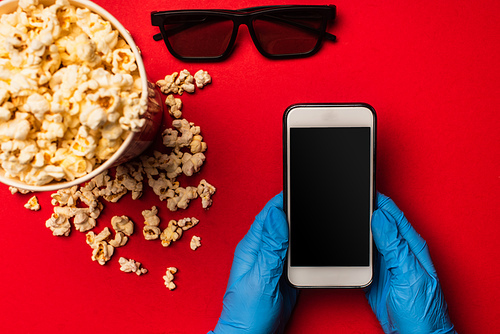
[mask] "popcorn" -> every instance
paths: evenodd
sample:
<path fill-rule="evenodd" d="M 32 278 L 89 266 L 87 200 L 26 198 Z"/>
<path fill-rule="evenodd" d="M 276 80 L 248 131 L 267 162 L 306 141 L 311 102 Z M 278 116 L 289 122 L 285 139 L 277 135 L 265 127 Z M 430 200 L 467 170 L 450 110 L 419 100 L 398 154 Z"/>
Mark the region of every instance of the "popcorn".
<path fill-rule="evenodd" d="M 195 89 L 194 81 L 194 77 L 190 74 L 190 72 L 185 69 L 179 73 L 179 75 L 175 81 L 175 83 L 179 88 L 179 95 L 182 95 L 182 92 L 185 91 L 189 93 L 193 93 Z"/>
<path fill-rule="evenodd" d="M 45 113 L 49 112 L 50 110 L 50 105 L 48 101 L 47 101 L 45 97 L 37 93 L 34 94 L 29 96 L 27 100 L 25 105 L 23 106 L 26 111 L 30 112 L 34 115 L 37 120 L 42 121 L 43 121 Z"/>
<path fill-rule="evenodd" d="M 31 192 L 31 191 L 18 188 L 10 186 L 9 189 L 9 190 L 11 193 L 12 194 L 18 193 L 18 192 L 22 194 L 26 194 Z"/>
<path fill-rule="evenodd" d="M 38 186 L 46 184 L 54 180 L 59 181 L 65 177 L 65 173 L 63 167 L 47 165 L 40 168 L 32 168 L 25 176 L 25 181 L 30 184 Z"/>
<path fill-rule="evenodd" d="M 31 123 L 26 119 L 28 115 L 24 113 L 17 113 L 14 119 L 6 121 L 7 122 L 0 123 L 0 138 L 19 140 L 23 141 L 26 140 L 31 129 Z"/>
<path fill-rule="evenodd" d="M 138 276 L 144 274 L 148 272 L 146 268 L 141 268 L 141 263 L 130 259 L 129 260 L 123 257 L 120 257 L 119 262 L 121 271 L 128 273 L 132 272 L 137 274 Z"/>
<path fill-rule="evenodd" d="M 63 189 L 59 189 L 55 194 L 51 194 L 50 197 L 53 197 L 52 198 L 51 202 L 54 206 L 58 204 L 62 206 L 64 205 L 71 206 L 76 206 L 76 203 L 78 199 L 78 193 L 77 195 L 78 187 L 79 186 L 72 186 L 74 187 Z"/>
<path fill-rule="evenodd" d="M 175 220 L 170 220 L 168 226 L 163 231 L 160 236 L 162 247 L 166 247 L 170 246 L 171 243 L 176 241 L 179 240 L 182 235 L 183 231 L 182 228 L 180 228 Z"/>
<path fill-rule="evenodd" d="M 215 193 L 216 189 L 213 185 L 210 184 L 204 179 L 203 178 L 197 188 L 197 192 L 199 196 L 202 200 L 202 207 L 205 209 L 209 208 L 212 204 L 212 201 L 211 196 Z"/>
<path fill-rule="evenodd" d="M 158 226 L 160 222 L 160 218 L 157 216 L 158 212 L 158 210 L 156 206 L 154 206 L 150 209 L 152 210 L 144 210 L 143 209 L 142 214 L 145 220 L 145 224 L 151 226 Z"/>
<path fill-rule="evenodd" d="M 201 238 L 197 236 L 193 236 L 190 242 L 190 247 L 193 251 L 200 247 L 201 245 Z"/>
<path fill-rule="evenodd" d="M 173 182 L 172 179 L 167 179 L 164 173 L 160 173 L 158 179 L 153 179 L 152 177 L 148 177 L 148 182 L 149 186 L 153 189 L 154 193 L 159 196 L 159 199 L 163 201 L 164 200 L 175 196 L 175 191 L 179 186 L 179 182 Z"/>
<path fill-rule="evenodd" d="M 197 193 L 197 188 L 188 186 L 187 188 L 178 187 L 175 191 L 175 195 L 167 200 L 167 207 L 172 211 L 176 211 L 177 208 L 186 209 L 190 201 L 191 200 L 197 198 L 198 194 Z"/>
<path fill-rule="evenodd" d="M 128 236 L 132 235 L 134 230 L 134 223 L 126 216 L 114 216 L 111 220 L 111 224 L 113 228 L 117 233 L 121 232 Z"/>
<path fill-rule="evenodd" d="M 159 238 L 157 237 L 160 237 L 162 231 L 157 226 L 145 225 L 143 228 L 143 234 L 145 239 L 148 240 L 155 240 Z"/>
<path fill-rule="evenodd" d="M 202 153 L 197 153 L 193 155 L 190 155 L 192 154 L 185 152 L 181 161 L 182 161 L 182 169 L 183 173 L 187 176 L 191 176 L 195 173 L 199 171 L 205 160 L 205 155 Z"/>
<path fill-rule="evenodd" d="M 123 187 L 127 190 L 132 192 L 132 199 L 137 199 L 142 196 L 143 188 L 142 177 L 142 173 L 135 171 L 131 165 L 121 165 L 116 167 L 115 181 L 118 185 Z M 136 176 L 134 177 L 128 173 L 132 173 Z"/>
<path fill-rule="evenodd" d="M 207 148 L 207 144 L 203 141 L 203 137 L 200 135 L 194 135 L 192 140 L 190 144 L 190 150 L 193 154 L 205 152 Z"/>
<path fill-rule="evenodd" d="M 121 184 L 116 180 L 112 180 L 114 181 L 108 181 L 106 184 L 106 188 L 101 190 L 99 193 L 106 201 L 115 203 L 127 193 L 127 189 Z"/>
<path fill-rule="evenodd" d="M 70 149 L 73 154 L 77 156 L 85 157 L 90 160 L 94 155 L 95 150 L 97 146 L 97 142 L 96 139 L 90 131 L 90 128 L 83 125 L 78 128 L 77 134 L 74 140 L 71 144 Z"/>
<path fill-rule="evenodd" d="M 172 122 L 172 124 L 177 131 L 173 129 L 167 129 L 162 133 L 163 139 L 163 144 L 167 147 L 173 148 L 175 152 L 179 152 L 180 149 L 184 147 L 190 147 L 192 153 L 200 153 L 206 151 L 207 147 L 206 143 L 203 142 L 203 138 L 200 134 L 201 131 L 199 126 L 195 126 L 193 122 L 189 123 L 186 119 L 177 120 L 177 119 Z M 179 133 L 182 135 L 179 137 Z"/>
<path fill-rule="evenodd" d="M 92 171 L 93 167 L 93 163 L 90 161 L 81 157 L 76 156 L 72 154 L 68 153 L 64 159 L 60 163 L 63 170 L 66 175 L 68 180 L 72 180 L 78 177 L 84 176 L 85 175 Z"/>
<path fill-rule="evenodd" d="M 128 237 L 123 233 L 121 232 L 117 232 L 114 239 L 109 241 L 109 244 L 115 248 L 121 247 L 125 245 L 128 241 Z"/>
<path fill-rule="evenodd" d="M 32 196 L 24 206 L 25 208 L 33 211 L 37 211 L 41 208 L 37 198 L 36 196 Z"/>
<path fill-rule="evenodd" d="M 194 76 L 195 82 L 197 87 L 201 89 L 202 88 L 208 84 L 211 83 L 211 76 L 207 73 L 209 72 L 200 69 L 200 70 L 196 72 Z"/>
<path fill-rule="evenodd" d="M 13 104 L 10 102 L 5 102 L 7 103 L 3 103 L 0 107 L 0 121 L 7 121 L 12 117 L 12 113 L 15 109 L 14 107 L 13 109 Z"/>
<path fill-rule="evenodd" d="M 6 177 L 12 177 L 31 185 L 43 185 L 53 181 L 73 180 L 90 172 L 117 151 L 130 131 L 139 131 L 145 123 L 145 119 L 140 119 L 147 107 L 147 96 L 143 96 L 139 71 L 134 52 L 111 23 L 87 9 L 74 7 L 64 0 L 58 0 L 54 4 L 46 6 L 35 0 L 19 1 L 17 12 L 0 15 L 0 165 L 6 172 Z M 3 145 L 10 141 L 22 141 L 27 149 L 21 155 Z"/>
<path fill-rule="evenodd" d="M 171 94 L 169 94 L 165 101 L 166 106 L 167 104 L 168 111 L 171 116 L 175 118 L 180 118 L 182 115 L 182 110 L 181 112 L 182 107 L 182 103 L 181 99 L 177 98 L 176 98 Z"/>
<path fill-rule="evenodd" d="M 143 228 L 143 234 L 146 240 L 157 240 L 161 233 L 161 230 L 159 229 L 160 219 L 157 215 L 158 214 L 158 210 L 156 206 L 153 206 L 151 210 L 142 210 L 142 214 L 145 220 L 145 225 Z"/>
<path fill-rule="evenodd" d="M 174 148 L 174 151 L 178 152 L 180 148 L 189 146 L 192 140 L 194 131 L 191 131 L 191 126 L 195 124 L 189 122 L 185 119 L 180 120 L 173 120 L 172 124 L 177 131 L 170 129 L 166 129 L 163 133 L 163 144 L 167 147 Z M 179 133 L 182 135 L 179 137 Z"/>
<path fill-rule="evenodd" d="M 163 94 L 167 94 L 172 93 L 177 94 L 179 91 L 179 87 L 176 85 L 175 80 L 178 74 L 178 72 L 174 72 L 173 74 L 165 76 L 166 77 L 162 80 L 158 80 L 156 83 L 157 85 L 160 89 Z"/>
<path fill-rule="evenodd" d="M 87 208 L 77 208 L 73 220 L 73 225 L 74 223 L 76 229 L 81 232 L 85 232 L 95 227 L 97 222 L 94 218 L 90 217 L 89 209 Z"/>
<path fill-rule="evenodd" d="M 113 58 L 112 63 L 113 67 L 112 69 L 113 73 L 129 73 L 137 70 L 137 66 L 135 61 L 135 57 L 133 53 L 130 49 L 118 49 L 113 51 Z"/>
<path fill-rule="evenodd" d="M 178 271 L 176 267 L 169 267 L 168 269 L 167 267 L 166 273 L 163 277 L 165 286 L 170 290 L 174 290 L 176 287 L 175 283 L 173 282 L 174 278 L 174 274 L 178 273 L 176 272 Z"/>
<path fill-rule="evenodd" d="M 159 87 L 163 94 L 167 94 L 172 93 L 182 95 L 184 91 L 190 93 L 194 93 L 195 87 L 202 88 L 207 84 L 211 83 L 211 77 L 207 71 L 200 70 L 196 72 L 194 78 L 187 69 L 185 69 L 180 72 L 175 72 L 170 75 L 165 76 L 165 78 L 156 82 L 157 86 Z"/>
<path fill-rule="evenodd" d="M 183 232 L 184 231 L 188 230 L 193 227 L 199 223 L 199 221 L 197 218 L 191 217 L 193 218 L 188 218 L 180 219 L 177 223 L 178 226 L 182 228 Z"/>
<path fill-rule="evenodd" d="M 92 249 L 92 260 L 102 265 L 109 261 L 117 248 L 125 246 L 134 230 L 134 223 L 126 216 L 114 216 L 110 222 L 115 232 L 113 237 L 111 230 L 107 226 L 97 235 L 92 231 L 103 208 L 100 197 L 115 203 L 130 190 L 134 199 L 140 198 L 143 191 L 144 173 L 149 184 L 162 201 L 167 199 L 167 208 L 173 211 L 187 208 L 190 200 L 202 197 L 202 208 L 208 208 L 212 203 L 211 197 L 215 192 L 215 187 L 203 179 L 197 187 L 181 187 L 176 178 L 183 173 L 187 176 L 191 176 L 200 170 L 205 159 L 206 144 L 201 135 L 200 127 L 184 119 L 178 119 L 173 121 L 173 128 L 164 131 L 164 140 L 170 149 L 168 153 L 153 151 L 153 156 L 142 156 L 137 160 L 115 167 L 114 179 L 106 170 L 83 185 L 59 190 L 51 195 L 54 212 L 45 225 L 52 230 L 54 235 L 70 235 L 70 218 L 78 231 L 87 232 L 86 241 Z M 101 129 L 101 137 L 98 142 L 106 145 L 122 139 L 123 129 L 116 124 L 111 123 L 109 117 L 114 118 L 114 103 L 122 98 L 111 91 L 99 91 L 99 87 L 107 87 L 115 79 L 125 86 L 132 84 L 128 75 L 113 77 L 100 70 L 80 71 L 76 68 L 67 67 L 65 75 L 90 77 L 86 84 L 67 88 L 72 85 L 61 78 L 52 79 L 52 84 L 60 87 L 61 97 L 64 89 L 79 91 L 80 97 L 86 96 L 85 100 L 76 106 L 84 111 L 71 115 L 76 99 L 70 104 L 64 103 L 50 104 L 50 110 L 44 113 L 45 129 L 55 128 L 58 123 L 68 127 L 59 140 L 64 141 L 79 136 L 78 146 L 72 142 L 66 142 L 64 147 L 56 147 L 49 141 L 53 138 L 59 138 L 58 130 L 54 130 L 52 135 L 46 133 L 36 136 L 36 141 L 44 144 L 45 150 L 38 152 L 33 142 L 11 139 L 0 144 L 6 152 L 17 151 L 16 159 L 23 161 L 30 161 L 38 173 L 51 166 L 47 163 L 58 163 L 64 170 L 74 168 L 69 174 L 76 174 L 84 162 L 92 163 L 96 158 L 87 159 L 87 154 L 91 154 L 92 138 L 99 138 L 92 126 L 91 113 L 87 113 L 86 107 L 91 106 L 89 110 L 103 109 L 108 117 Z M 144 223 L 143 234 L 146 240 L 160 239 L 162 246 L 167 247 L 182 237 L 183 233 L 197 225 L 200 221 L 194 217 L 188 217 L 178 220 L 170 220 L 167 227 L 161 231 L 157 206 L 152 206 L 150 210 L 143 210 Z M 141 267 L 141 263 L 120 256 L 119 262 L 121 271 L 134 272 L 138 275 L 147 273 L 147 269 Z M 174 275 L 178 270 L 174 267 L 169 267 L 164 277 L 166 287 L 171 290 L 175 289 Z M 190 249 L 195 250 L 201 246 L 201 238 L 193 235 L 190 241 Z M 75 126 L 67 125 L 74 122 L 74 118 L 86 117 L 87 126 L 78 121 Z M 31 121 L 37 118 L 25 112 L 22 119 Z M 3 98 L 1 84 L 0 79 L 0 106 Z M 48 168 L 48 172 L 55 173 L 60 170 L 52 170 Z M 89 207 L 78 207 L 82 202 Z M 11 188 L 12 194 L 20 190 Z M 25 106 L 29 96 L 23 99 Z M 67 135 L 70 130 L 74 135 Z M 97 146 L 94 151 L 97 156 Z"/>
<path fill-rule="evenodd" d="M 70 232 L 71 228 L 70 221 L 69 223 L 68 217 L 67 217 L 63 215 L 58 215 L 57 213 L 53 213 L 50 218 L 46 221 L 46 227 L 50 229 L 53 233 L 54 236 L 68 236 Z"/>
<path fill-rule="evenodd" d="M 87 233 L 86 237 L 86 241 L 92 249 L 92 257 L 91 257 L 93 261 L 97 261 L 100 265 L 104 265 L 108 261 L 109 261 L 114 252 L 114 247 L 107 242 L 111 238 L 111 233 L 106 226 L 98 235 L 91 231 Z"/>
<path fill-rule="evenodd" d="M 100 265 L 104 265 L 107 261 L 109 261 L 114 252 L 114 247 L 109 244 L 105 241 L 102 241 L 97 243 L 93 249 L 92 253 L 92 257 L 91 257 L 93 261 L 97 261 Z"/>
<path fill-rule="evenodd" d="M 86 241 L 88 245 L 92 248 L 95 248 L 99 242 L 106 241 L 110 239 L 111 233 L 108 227 L 105 227 L 100 233 L 96 235 L 93 231 L 88 232 L 86 235 Z"/>

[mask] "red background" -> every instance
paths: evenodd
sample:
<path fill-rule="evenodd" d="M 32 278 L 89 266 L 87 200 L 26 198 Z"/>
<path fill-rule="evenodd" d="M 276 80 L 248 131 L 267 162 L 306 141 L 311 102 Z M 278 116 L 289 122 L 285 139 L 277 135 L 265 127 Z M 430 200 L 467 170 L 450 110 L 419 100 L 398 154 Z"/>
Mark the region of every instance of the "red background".
<path fill-rule="evenodd" d="M 218 188 L 213 206 L 208 212 L 201 211 L 199 199 L 185 211 L 170 213 L 149 189 L 139 201 L 132 201 L 129 195 L 116 204 L 106 203 L 95 232 L 108 225 L 112 215 L 129 215 L 137 224 L 135 233 L 126 247 L 118 249 L 110 262 L 104 266 L 91 261 L 91 252 L 83 234 L 73 230 L 69 237 L 54 237 L 44 224 L 52 212 L 49 194 L 39 194 L 42 210 L 35 213 L 22 208 L 31 195 L 11 195 L 5 186 L 0 186 L 2 230 L 0 234 L 0 255 L 2 291 L 0 295 L 0 333 L 119 333 L 203 333 L 213 329 L 219 316 L 234 249 L 266 202 L 282 189 L 282 163 L 281 124 L 283 112 L 289 104 L 307 102 L 367 102 L 376 109 L 378 115 L 377 188 L 392 197 L 428 243 L 440 278 L 452 320 L 460 333 L 492 333 L 500 328 L 498 299 L 500 295 L 498 260 L 500 162 L 499 157 L 499 60 L 500 4 L 497 0 L 465 1 L 411 1 L 337 0 L 338 18 L 329 30 L 338 36 L 338 43 L 326 43 L 317 55 L 301 60 L 270 61 L 257 52 L 245 27 L 241 27 L 235 50 L 229 59 L 220 63 L 199 64 L 183 63 L 170 56 L 163 42 L 152 41 L 157 28 L 150 26 L 149 11 L 189 8 L 239 8 L 270 4 L 304 4 L 313 2 L 257 1 L 123 1 L 97 0 L 99 4 L 119 19 L 132 34 L 141 49 L 150 79 L 154 81 L 185 68 L 193 73 L 202 67 L 212 75 L 213 83 L 192 95 L 183 95 L 184 117 L 200 126 L 208 144 L 207 161 L 200 174 L 184 184 L 195 184 L 204 177 Z M 317 290 L 302 292 L 287 333 L 382 333 L 381 329 L 362 292 L 358 290 Z M 141 210 L 158 205 L 164 227 L 168 220 L 196 215 L 201 223 L 169 248 L 162 248 L 158 242 L 148 242 L 141 236 L 142 222 Z M 121 273 L 117 260 L 121 255 L 142 262 L 150 272 L 143 276 Z M 179 268 L 176 291 L 164 288 L 162 276 L 169 265 Z M 192 234 L 202 236 L 202 247 L 193 253 L 188 246 Z M 315 171 L 304 169 L 304 181 Z"/>

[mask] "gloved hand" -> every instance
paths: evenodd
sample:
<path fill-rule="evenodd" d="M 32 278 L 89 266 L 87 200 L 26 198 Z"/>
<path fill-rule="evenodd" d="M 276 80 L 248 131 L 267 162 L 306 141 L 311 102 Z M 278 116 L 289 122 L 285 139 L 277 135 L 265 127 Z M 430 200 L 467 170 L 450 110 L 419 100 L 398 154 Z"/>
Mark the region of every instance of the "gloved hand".
<path fill-rule="evenodd" d="M 425 241 L 413 228 L 403 214 L 391 199 L 381 194 L 377 194 L 378 209 L 372 215 L 372 230 L 374 240 L 379 252 L 375 266 L 375 276 L 372 284 L 366 292 L 367 298 L 385 333 L 456 333 L 448 315 L 448 311 L 436 272 L 430 257 L 428 247 Z"/>
<path fill-rule="evenodd" d="M 257 216 L 249 231 L 236 247 L 232 266 L 227 288 L 223 301 L 223 310 L 213 333 L 219 334 L 230 333 L 278 333 L 283 331 L 295 304 L 298 291 L 290 287 L 282 278 L 283 267 L 288 246 L 288 226 L 283 209 L 283 201 L 282 192 L 269 201 L 264 208 Z"/>

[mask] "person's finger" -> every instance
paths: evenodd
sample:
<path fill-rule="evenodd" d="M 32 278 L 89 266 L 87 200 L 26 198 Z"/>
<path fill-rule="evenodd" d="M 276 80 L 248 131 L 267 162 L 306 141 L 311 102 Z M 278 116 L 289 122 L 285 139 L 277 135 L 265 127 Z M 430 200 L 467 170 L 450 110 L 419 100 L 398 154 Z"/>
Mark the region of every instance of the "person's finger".
<path fill-rule="evenodd" d="M 413 275 L 423 275 L 418 269 L 424 271 L 419 262 L 411 250 L 407 241 L 400 234 L 397 227 L 396 220 L 386 211 L 381 209 L 377 209 L 372 216 L 372 227 L 373 237 L 378 250 L 383 257 L 387 268 L 394 276 L 398 280 L 405 280 Z"/>
<path fill-rule="evenodd" d="M 260 268 L 261 276 L 265 277 L 269 276 L 270 283 L 277 285 L 283 271 L 283 266 L 288 246 L 288 226 L 284 212 L 279 207 L 274 207 L 269 210 L 267 215 L 264 220 L 262 238 L 261 249 L 257 259 L 257 264 Z"/>
<path fill-rule="evenodd" d="M 288 227 L 284 212 L 276 206 L 267 211 L 267 214 L 264 219 L 263 224 L 261 243 L 261 247 L 254 265 L 252 269 L 243 277 L 240 283 L 246 286 L 249 291 L 258 296 L 259 303 L 263 303 L 267 307 L 261 309 L 257 307 L 252 308 L 254 313 L 250 318 L 252 319 L 252 327 L 256 333 L 264 333 L 264 327 L 273 333 L 279 328 L 283 310 L 280 305 L 283 305 L 284 297 L 281 293 L 281 286 L 280 281 L 282 276 L 284 263 L 288 246 Z M 267 323 L 262 323 L 262 319 L 272 319 L 272 321 Z M 269 328 L 270 324 L 274 327 Z"/>
<path fill-rule="evenodd" d="M 378 192 L 377 197 L 377 205 L 379 209 L 383 210 L 392 216 L 396 223 L 399 233 L 407 242 L 412 252 L 417 258 L 420 263 L 430 275 L 436 275 L 435 267 L 432 262 L 426 241 L 418 233 L 409 222 L 402 211 L 397 206 L 392 199 Z"/>
<path fill-rule="evenodd" d="M 256 217 L 248 232 L 238 244 L 235 251 L 230 276 L 228 282 L 228 286 L 231 286 L 234 282 L 253 268 L 262 244 L 262 235 L 263 223 L 268 214 L 271 209 L 276 208 L 280 209 L 282 212 L 283 204 L 282 192 L 270 200 Z"/>

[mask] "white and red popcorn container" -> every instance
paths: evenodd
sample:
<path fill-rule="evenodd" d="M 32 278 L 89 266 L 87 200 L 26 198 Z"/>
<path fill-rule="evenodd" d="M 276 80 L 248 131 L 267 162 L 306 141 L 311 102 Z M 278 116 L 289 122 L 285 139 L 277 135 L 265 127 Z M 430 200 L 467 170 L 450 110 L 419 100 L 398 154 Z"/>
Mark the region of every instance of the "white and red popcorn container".
<path fill-rule="evenodd" d="M 126 41 L 134 53 L 140 76 L 142 85 L 142 99 L 147 99 L 147 105 L 146 112 L 140 117 L 146 120 L 143 126 L 138 132 L 130 132 L 128 136 L 123 142 L 119 149 L 108 159 L 94 169 L 89 173 L 83 176 L 70 181 L 56 181 L 43 185 L 39 186 L 27 184 L 15 178 L 7 177 L 5 172 L 0 166 L 0 182 L 10 186 L 26 190 L 35 191 L 54 191 L 78 185 L 88 181 L 109 168 L 122 164 L 140 155 L 156 138 L 161 126 L 164 109 L 164 104 L 161 97 L 161 93 L 156 85 L 148 81 L 144 64 L 139 50 L 134 40 L 128 31 L 119 21 L 103 8 L 92 2 L 87 0 L 69 0 L 70 4 L 76 7 L 87 8 L 111 23 L 114 27 Z M 14 12 L 18 6 L 18 0 L 4 0 L 0 2 L 0 15 Z M 54 4 L 56 0 L 40 0 L 38 4 L 49 5 Z"/>

